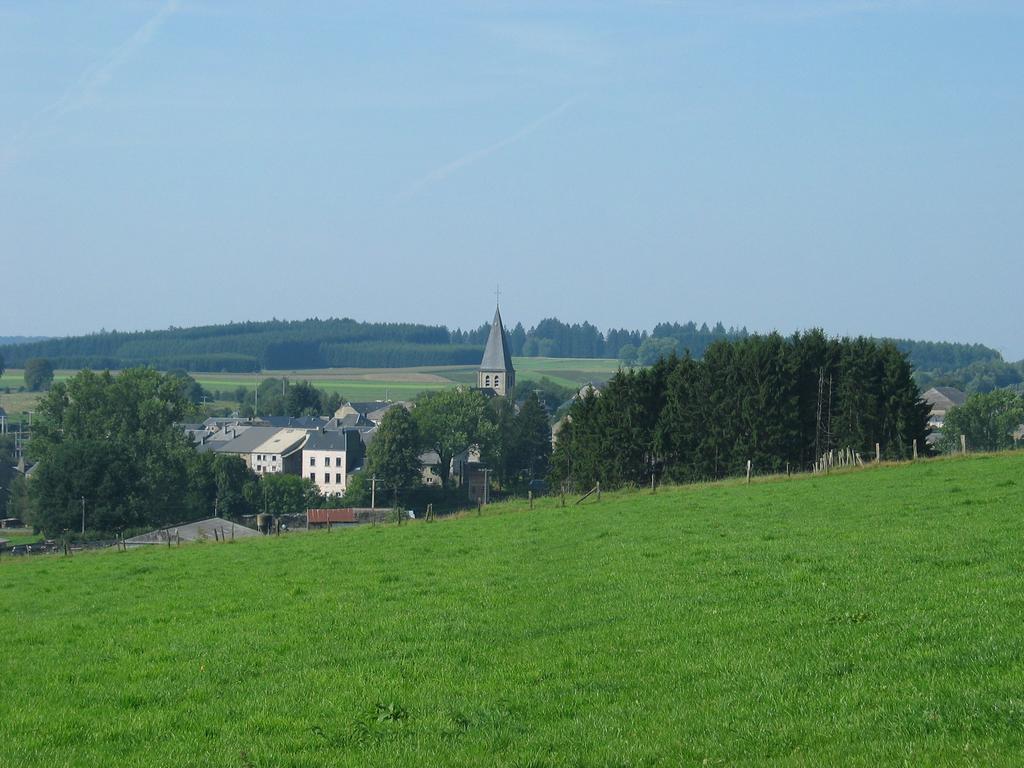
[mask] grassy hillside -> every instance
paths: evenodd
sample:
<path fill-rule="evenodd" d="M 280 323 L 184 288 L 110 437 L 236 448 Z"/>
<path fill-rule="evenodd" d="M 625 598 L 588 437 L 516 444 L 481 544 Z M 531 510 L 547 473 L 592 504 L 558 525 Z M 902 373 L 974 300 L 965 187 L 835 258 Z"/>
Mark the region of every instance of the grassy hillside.
<path fill-rule="evenodd" d="M 496 506 L 484 517 L 164 549 L 0 562 L 0 611 L 7 668 L 0 698 L 0 763 L 23 766 L 82 765 L 367 766 L 424 765 L 576 766 L 976 764 L 1016 765 L 1024 748 L 1024 664 L 1023 455 L 1003 455 L 876 468 L 845 474 L 606 495 L 600 503 Z"/>

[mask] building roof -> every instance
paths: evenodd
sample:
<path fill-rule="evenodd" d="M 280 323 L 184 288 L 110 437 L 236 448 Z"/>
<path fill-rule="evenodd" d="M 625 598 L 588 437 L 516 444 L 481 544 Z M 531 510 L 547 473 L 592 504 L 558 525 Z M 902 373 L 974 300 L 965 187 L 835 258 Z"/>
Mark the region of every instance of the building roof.
<path fill-rule="evenodd" d="M 262 535 L 258 531 L 219 517 L 214 517 L 206 519 L 162 528 L 134 537 L 125 540 L 125 544 L 131 546 L 166 543 L 170 540 L 193 541 L 204 539 L 214 539 L 216 530 L 218 537 L 223 530 L 225 537 L 242 538 Z"/>
<path fill-rule="evenodd" d="M 344 404 L 359 414 L 366 415 L 382 408 L 386 408 L 389 404 L 389 401 L 379 400 L 378 401 L 364 402 L 349 402 Z"/>
<path fill-rule="evenodd" d="M 310 433 L 305 429 L 289 428 L 275 429 L 275 433 L 254 449 L 257 453 L 278 454 L 284 456 L 289 455 L 303 446 Z"/>
<path fill-rule="evenodd" d="M 965 402 L 967 397 L 965 393 L 960 390 L 953 387 L 933 387 L 925 392 L 921 397 L 931 406 L 933 411 L 947 411 L 952 408 L 961 405 Z"/>
<path fill-rule="evenodd" d="M 303 451 L 345 451 L 347 448 L 347 437 L 344 431 L 336 430 L 324 431 L 319 430 L 310 432 L 308 438 L 303 446 Z"/>
<path fill-rule="evenodd" d="M 276 433 L 282 431 L 281 428 L 260 426 L 247 428 L 232 439 L 224 441 L 217 441 L 213 450 L 218 452 L 242 454 L 255 453 L 260 446 L 271 438 Z M 207 444 L 216 441 L 208 440 Z"/>
<path fill-rule="evenodd" d="M 364 426 L 373 426 L 373 422 L 360 413 L 349 413 L 342 417 L 336 417 L 328 423 L 328 428 L 342 428 Z"/>
<path fill-rule="evenodd" d="M 268 426 L 279 427 L 288 427 L 304 429 L 318 429 L 327 424 L 329 420 L 327 417 L 314 417 L 266 416 L 259 419 Z"/>
<path fill-rule="evenodd" d="M 351 508 L 344 508 L 342 509 L 311 509 L 307 510 L 307 520 L 309 524 L 346 523 L 353 523 L 357 522 L 357 516 L 355 510 Z"/>
<path fill-rule="evenodd" d="M 480 370 L 491 371 L 514 372 L 508 339 L 501 320 L 500 311 L 497 307 L 481 363 Z"/>

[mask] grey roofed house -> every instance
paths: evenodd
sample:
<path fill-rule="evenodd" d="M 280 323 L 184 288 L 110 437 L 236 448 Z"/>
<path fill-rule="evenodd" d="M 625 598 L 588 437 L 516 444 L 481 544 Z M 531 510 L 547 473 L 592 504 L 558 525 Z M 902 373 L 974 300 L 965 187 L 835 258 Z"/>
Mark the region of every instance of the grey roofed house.
<path fill-rule="evenodd" d="M 348 411 L 349 409 L 354 412 L 365 416 L 371 412 L 378 410 L 389 405 L 388 401 L 378 400 L 379 401 L 361 402 L 347 402 L 343 404 L 339 411 Z"/>
<path fill-rule="evenodd" d="M 929 404 L 931 408 L 928 421 L 931 431 L 926 439 L 927 445 L 935 445 L 941 438 L 945 417 L 949 411 L 965 402 L 967 398 L 966 394 L 960 390 L 953 387 L 933 387 L 922 394 L 922 399 Z"/>
<path fill-rule="evenodd" d="M 282 430 L 278 427 L 259 426 L 246 428 L 230 439 L 218 441 L 213 450 L 228 453 L 251 453 Z"/>
<path fill-rule="evenodd" d="M 342 417 L 334 417 L 328 424 L 328 429 L 335 428 L 335 429 L 359 427 L 364 426 L 373 426 L 373 422 L 364 415 L 360 413 L 349 413 Z"/>
<path fill-rule="evenodd" d="M 237 416 L 231 416 L 229 417 L 208 417 L 201 425 L 213 429 L 222 429 L 229 426 L 248 425 L 259 425 L 258 421 L 251 418 L 244 418 Z"/>
<path fill-rule="evenodd" d="M 125 546 L 140 546 L 162 544 L 179 541 L 186 542 L 201 540 L 214 540 L 223 533 L 226 539 L 250 538 L 263 535 L 257 531 L 237 523 L 217 517 L 213 517 L 202 520 L 165 527 L 125 540 Z"/>
<path fill-rule="evenodd" d="M 354 416 L 361 416 L 373 424 L 379 424 L 386 412 L 391 409 L 400 405 L 409 410 L 413 407 L 412 403 L 404 401 L 374 401 L 370 402 L 345 402 L 334 414 L 335 420 L 344 420 Z M 345 426 L 363 426 L 357 418 L 356 423 L 350 424 L 346 423 Z"/>
<path fill-rule="evenodd" d="M 922 399 L 930 405 L 929 423 L 936 428 L 941 428 L 944 422 L 945 415 L 952 409 L 963 404 L 967 398 L 966 394 L 958 389 L 951 387 L 933 387 L 922 394 Z"/>
<path fill-rule="evenodd" d="M 390 410 L 399 406 L 411 411 L 414 406 L 413 403 L 406 401 L 395 401 L 378 405 L 380 406 L 375 410 L 370 411 L 366 414 L 366 418 L 373 424 L 378 425 L 382 420 L 385 414 Z"/>
<path fill-rule="evenodd" d="M 350 442 L 353 438 L 351 434 L 356 430 L 318 430 L 311 431 L 303 447 L 303 451 L 344 451 L 348 449 Z"/>
<path fill-rule="evenodd" d="M 265 416 L 258 419 L 266 425 L 281 428 L 316 429 L 326 426 L 329 420 L 327 417 L 311 417 Z"/>
<path fill-rule="evenodd" d="M 378 431 L 378 426 L 374 425 L 369 427 L 358 427 L 357 429 L 364 446 L 367 447 L 372 443 L 376 436 Z"/>

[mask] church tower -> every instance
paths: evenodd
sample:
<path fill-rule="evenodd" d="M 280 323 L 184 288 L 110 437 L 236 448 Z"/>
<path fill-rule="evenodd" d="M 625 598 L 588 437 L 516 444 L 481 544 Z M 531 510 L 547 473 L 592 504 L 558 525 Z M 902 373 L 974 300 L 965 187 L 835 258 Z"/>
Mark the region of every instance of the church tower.
<path fill-rule="evenodd" d="M 508 339 L 502 321 L 499 310 L 497 306 L 482 360 L 478 373 L 477 385 L 479 389 L 492 390 L 496 395 L 505 397 L 512 393 L 515 382 L 515 373 L 512 363 Z"/>

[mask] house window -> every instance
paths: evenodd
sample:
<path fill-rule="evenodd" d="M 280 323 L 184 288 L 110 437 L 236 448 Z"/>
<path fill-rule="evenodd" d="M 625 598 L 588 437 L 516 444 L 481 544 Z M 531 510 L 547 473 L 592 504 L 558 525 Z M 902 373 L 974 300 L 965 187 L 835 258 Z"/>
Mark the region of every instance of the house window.
<path fill-rule="evenodd" d="M 341 458 L 339 457 L 335 457 L 335 466 L 340 468 L 341 464 Z"/>
<path fill-rule="evenodd" d="M 335 483 L 340 485 L 342 482 L 342 475 L 338 472 L 335 476 Z"/>
<path fill-rule="evenodd" d="M 324 483 L 329 485 L 330 481 L 330 473 L 325 473 L 324 476 Z"/>
<path fill-rule="evenodd" d="M 275 455 L 271 457 L 271 461 L 275 464 L 278 460 L 278 456 Z"/>
<path fill-rule="evenodd" d="M 316 457 L 314 456 L 310 456 L 309 461 L 309 466 L 316 466 Z"/>
<path fill-rule="evenodd" d="M 316 478 L 316 476 L 314 472 L 312 472 L 309 474 L 309 478 L 310 480 L 315 482 Z"/>

